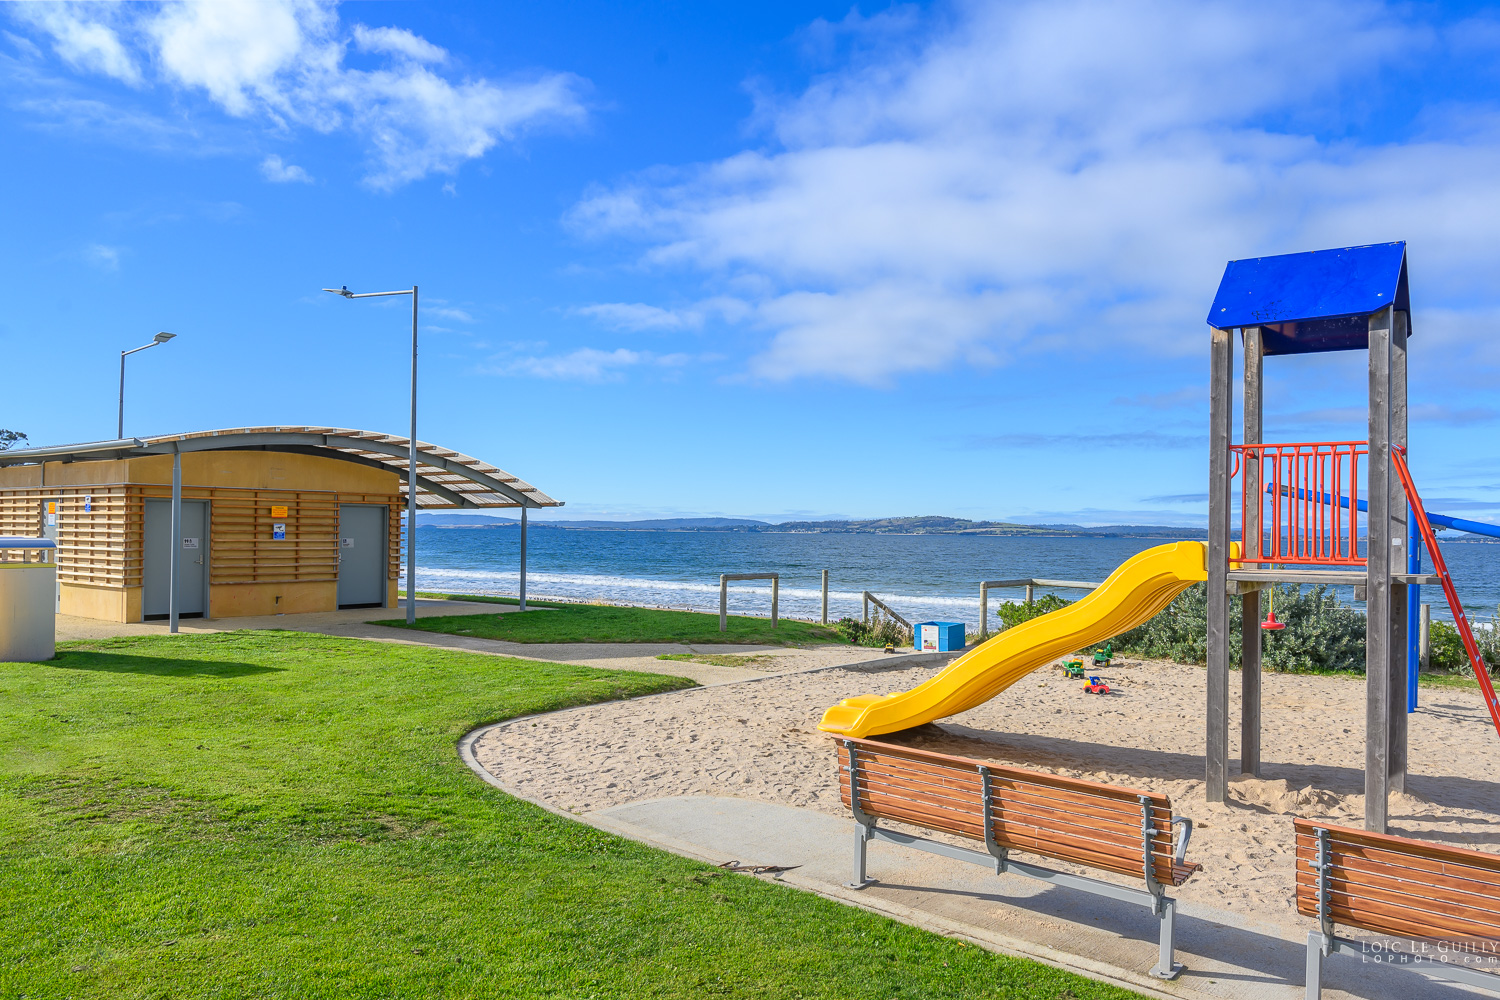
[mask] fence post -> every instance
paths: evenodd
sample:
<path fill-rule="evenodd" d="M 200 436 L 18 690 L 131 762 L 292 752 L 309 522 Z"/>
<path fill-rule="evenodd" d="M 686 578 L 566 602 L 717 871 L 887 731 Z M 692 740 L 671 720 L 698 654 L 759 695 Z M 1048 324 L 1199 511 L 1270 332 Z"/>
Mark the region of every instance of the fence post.
<path fill-rule="evenodd" d="M 720 579 L 720 591 L 719 614 L 720 618 L 719 627 L 721 634 L 727 630 L 727 589 L 728 579 L 727 574 L 721 574 Z"/>
<path fill-rule="evenodd" d="M 779 596 L 779 574 L 772 574 L 771 624 L 774 630 L 778 624 Z"/>
<path fill-rule="evenodd" d="M 828 624 L 828 596 L 829 570 L 823 569 L 821 575 L 821 622 L 824 626 Z"/>
<path fill-rule="evenodd" d="M 1031 604 L 1034 599 L 1034 584 L 1028 583 L 1025 589 L 1025 600 L 1027 604 Z"/>
<path fill-rule="evenodd" d="M 863 622 L 868 626 L 870 618 L 869 603 L 869 592 L 865 591 L 862 596 L 863 604 Z"/>

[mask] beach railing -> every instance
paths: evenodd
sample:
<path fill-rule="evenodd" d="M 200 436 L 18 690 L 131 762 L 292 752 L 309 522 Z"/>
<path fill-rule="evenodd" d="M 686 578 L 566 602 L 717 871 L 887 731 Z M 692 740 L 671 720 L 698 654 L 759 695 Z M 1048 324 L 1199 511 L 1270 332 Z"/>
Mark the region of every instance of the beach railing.
<path fill-rule="evenodd" d="M 910 622 L 869 591 L 864 591 L 862 595 L 863 599 L 863 620 L 867 625 L 870 620 L 870 605 L 873 604 L 910 631 L 913 627 Z"/>
<path fill-rule="evenodd" d="M 749 573 L 745 574 L 720 574 L 720 600 L 719 611 L 720 619 L 719 630 L 724 633 L 727 629 L 727 608 L 728 586 L 729 581 L 768 580 L 772 581 L 771 622 L 773 629 L 777 627 L 779 608 L 779 573 Z"/>
<path fill-rule="evenodd" d="M 1025 600 L 1028 604 L 1034 600 L 1035 588 L 1040 587 L 1051 589 L 1078 589 L 1090 591 L 1102 585 L 1097 582 L 1071 581 L 1034 578 L 1010 580 L 986 581 L 979 584 L 980 612 L 980 633 L 981 637 L 989 634 L 988 619 L 988 592 L 992 589 L 1011 589 L 1021 587 L 1025 587 Z"/>

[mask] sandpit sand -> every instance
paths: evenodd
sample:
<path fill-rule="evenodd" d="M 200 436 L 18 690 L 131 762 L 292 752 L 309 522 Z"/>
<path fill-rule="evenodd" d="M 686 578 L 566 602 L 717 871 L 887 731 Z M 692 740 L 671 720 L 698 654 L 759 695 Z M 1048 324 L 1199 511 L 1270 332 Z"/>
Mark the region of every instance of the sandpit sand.
<path fill-rule="evenodd" d="M 1117 692 L 1107 697 L 1086 696 L 1056 668 L 1039 669 L 987 704 L 942 722 L 888 737 L 898 743 L 1165 793 L 1196 825 L 1188 856 L 1205 869 L 1175 893 L 1176 897 L 1287 926 L 1295 923 L 1291 816 L 1300 815 L 1360 827 L 1363 814 L 1364 684 L 1351 678 L 1265 674 L 1263 688 L 1262 778 L 1234 778 L 1229 806 L 1207 804 L 1203 792 L 1205 670 L 1160 662 L 1118 661 L 1103 673 Z M 693 794 L 738 796 L 847 815 L 838 798 L 831 739 L 815 728 L 824 710 L 845 696 L 906 690 L 932 674 L 934 666 L 834 669 L 703 688 L 562 712 L 494 728 L 474 748 L 480 764 L 526 797 L 578 814 L 643 800 Z M 1411 767 L 1407 793 L 1391 797 L 1391 832 L 1479 850 L 1500 851 L 1500 744 L 1477 691 L 1422 688 L 1422 708 L 1410 718 Z M 1238 673 L 1231 676 L 1231 758 L 1238 753 Z"/>

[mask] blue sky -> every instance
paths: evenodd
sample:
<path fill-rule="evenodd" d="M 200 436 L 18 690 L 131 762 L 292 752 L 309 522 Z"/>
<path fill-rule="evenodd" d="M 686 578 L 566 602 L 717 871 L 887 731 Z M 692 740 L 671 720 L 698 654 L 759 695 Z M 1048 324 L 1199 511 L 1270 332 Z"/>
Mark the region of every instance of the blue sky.
<path fill-rule="evenodd" d="M 952 515 L 1040 521 L 1202 523 L 1206 474 L 1207 307 L 1228 258 L 1407 239 L 1414 303 L 1412 466 L 1432 510 L 1500 520 L 1500 182 L 1500 11 L 1461 4 L 1102 2 L 912 4 L 323 3 L 223 1 L 206 5 L 10 4 L 0 9 L 0 197 L 3 201 L 0 423 L 43 445 L 113 436 L 118 353 L 168 329 L 178 340 L 130 359 L 127 434 L 303 422 L 405 433 L 408 321 L 404 299 L 347 302 L 317 289 L 422 287 L 422 437 L 494 462 L 569 502 L 558 517 Z M 1268 370 L 1267 440 L 1363 438 L 1363 354 L 1273 360 Z"/>

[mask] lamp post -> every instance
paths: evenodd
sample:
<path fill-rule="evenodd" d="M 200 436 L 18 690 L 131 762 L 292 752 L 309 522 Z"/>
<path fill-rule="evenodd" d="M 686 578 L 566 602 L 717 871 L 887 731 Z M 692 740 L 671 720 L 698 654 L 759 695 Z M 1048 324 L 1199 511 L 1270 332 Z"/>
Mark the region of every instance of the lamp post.
<path fill-rule="evenodd" d="M 125 384 L 125 358 L 129 355 L 166 343 L 175 338 L 175 334 L 167 332 L 159 332 L 154 337 L 152 342 L 131 350 L 121 352 L 120 363 L 119 402 L 117 430 L 117 440 L 123 439 L 124 388 Z"/>
<path fill-rule="evenodd" d="M 406 580 L 407 597 L 406 604 L 406 619 L 408 624 L 415 624 L 415 586 L 417 491 L 417 371 L 418 349 L 418 287 L 414 285 L 408 290 L 368 293 L 356 293 L 343 286 L 338 289 L 326 288 L 322 290 L 350 299 L 402 295 L 411 295 L 412 306 L 410 424 L 408 478 Z"/>

